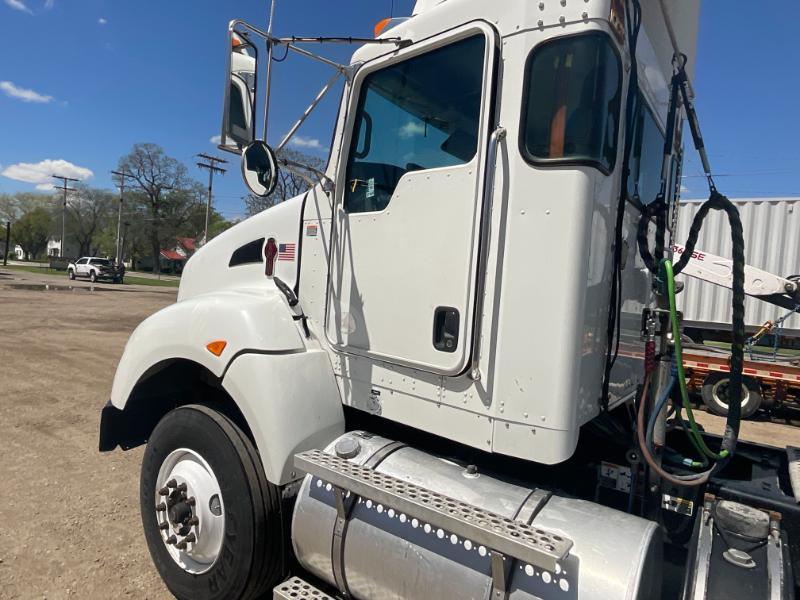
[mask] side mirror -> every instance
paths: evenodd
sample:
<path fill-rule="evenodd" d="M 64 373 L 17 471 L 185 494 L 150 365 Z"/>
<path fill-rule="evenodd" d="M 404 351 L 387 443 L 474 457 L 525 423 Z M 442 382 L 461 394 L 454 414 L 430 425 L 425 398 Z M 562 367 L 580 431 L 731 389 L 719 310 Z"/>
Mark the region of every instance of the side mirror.
<path fill-rule="evenodd" d="M 277 184 L 278 176 L 278 166 L 275 152 L 265 142 L 258 140 L 249 144 L 242 154 L 242 161 L 241 165 L 243 178 L 247 186 L 255 195 L 264 197 L 272 194 Z"/>
<path fill-rule="evenodd" d="M 257 75 L 257 50 L 254 44 L 242 33 L 231 31 L 229 37 L 230 46 L 224 100 L 224 109 L 220 145 L 232 150 L 239 152 L 254 140 L 256 107 Z"/>

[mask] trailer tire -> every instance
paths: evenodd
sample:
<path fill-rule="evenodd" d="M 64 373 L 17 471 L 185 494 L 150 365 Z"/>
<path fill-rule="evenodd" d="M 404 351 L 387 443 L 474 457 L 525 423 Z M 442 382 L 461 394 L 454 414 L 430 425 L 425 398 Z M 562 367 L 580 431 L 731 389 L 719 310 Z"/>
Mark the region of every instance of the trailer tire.
<path fill-rule="evenodd" d="M 280 490 L 267 481 L 254 443 L 230 419 L 205 406 L 189 405 L 175 409 L 162 418 L 151 435 L 144 453 L 140 482 L 140 508 L 145 537 L 154 564 L 169 590 L 179 599 L 194 600 L 249 599 L 258 597 L 282 580 L 285 569 L 283 531 Z M 177 549 L 190 534 L 195 535 L 196 543 Z M 178 543 L 169 543 L 170 536 L 176 536 Z M 163 503 L 169 508 L 165 511 L 157 505 Z M 161 489 L 169 491 L 166 496 L 159 494 Z M 195 518 L 200 522 L 187 526 Z M 175 523 L 184 523 L 180 530 Z"/>
<path fill-rule="evenodd" d="M 730 376 L 724 373 L 710 373 L 703 382 L 701 393 L 703 402 L 710 412 L 719 416 L 727 417 L 728 413 L 728 407 L 726 391 Z M 758 410 L 763 401 L 763 397 L 758 381 L 749 377 L 743 377 L 742 384 L 742 397 L 741 418 L 746 419 L 754 415 Z"/>

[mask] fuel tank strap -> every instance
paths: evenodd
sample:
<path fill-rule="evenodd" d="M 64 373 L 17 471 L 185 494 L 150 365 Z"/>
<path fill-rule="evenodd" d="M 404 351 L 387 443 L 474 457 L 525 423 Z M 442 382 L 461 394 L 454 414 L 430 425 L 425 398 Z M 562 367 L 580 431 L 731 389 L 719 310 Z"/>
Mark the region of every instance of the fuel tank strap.
<path fill-rule="evenodd" d="M 486 600 L 504 600 L 508 598 L 509 591 L 515 572 L 517 561 L 514 557 L 505 557 L 493 550 L 492 555 L 492 587 L 487 592 Z M 531 525 L 536 516 L 545 505 L 551 496 L 551 492 L 537 488 L 532 490 L 519 507 L 513 519 L 527 525 Z"/>
<path fill-rule="evenodd" d="M 351 597 L 344 569 L 344 541 L 346 536 L 348 523 L 355 503 L 356 496 L 337 486 L 334 491 L 336 500 L 337 516 L 334 526 L 331 548 L 331 561 L 334 578 L 337 586 L 345 598 Z M 374 469 L 391 454 L 406 445 L 401 442 L 396 441 L 388 443 L 377 450 L 362 464 L 364 468 Z"/>

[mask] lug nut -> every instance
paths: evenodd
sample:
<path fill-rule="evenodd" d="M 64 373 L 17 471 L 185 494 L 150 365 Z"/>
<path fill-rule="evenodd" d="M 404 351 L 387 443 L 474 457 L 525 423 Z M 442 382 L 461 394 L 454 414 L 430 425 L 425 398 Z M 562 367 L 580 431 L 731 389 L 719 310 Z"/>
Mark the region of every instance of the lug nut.
<path fill-rule="evenodd" d="M 184 538 L 184 542 L 193 543 L 196 541 L 196 537 L 194 533 L 190 533 Z"/>
<path fill-rule="evenodd" d="M 195 498 L 193 497 L 188 497 L 185 501 L 188 506 L 195 506 L 196 502 Z"/>
<path fill-rule="evenodd" d="M 177 539 L 175 535 L 171 535 L 166 541 L 166 544 L 171 545 L 173 545 L 177 543 Z"/>
<path fill-rule="evenodd" d="M 165 503 L 163 502 L 160 503 L 156 505 L 156 510 L 159 512 L 165 511 L 167 507 Z"/>
<path fill-rule="evenodd" d="M 177 486 L 178 485 L 176 479 L 173 478 L 166 483 L 166 486 L 169 488 L 173 488 Z"/>
<path fill-rule="evenodd" d="M 199 518 L 195 516 L 193 516 L 185 523 L 190 526 L 195 526 L 199 525 Z"/>
<path fill-rule="evenodd" d="M 187 548 L 187 544 L 186 540 L 184 540 L 176 544 L 176 548 L 180 550 L 184 550 Z"/>
<path fill-rule="evenodd" d="M 159 529 L 162 530 L 166 530 L 170 528 L 169 523 L 165 522 L 159 524 Z"/>
<path fill-rule="evenodd" d="M 168 488 L 166 487 L 164 487 L 159 490 L 158 489 L 158 494 L 162 496 L 168 496 L 169 494 L 170 493 Z"/>
<path fill-rule="evenodd" d="M 181 492 L 185 492 L 187 491 L 187 487 L 186 483 L 181 483 L 176 486 L 172 486 L 172 487 L 176 487 L 177 491 Z"/>

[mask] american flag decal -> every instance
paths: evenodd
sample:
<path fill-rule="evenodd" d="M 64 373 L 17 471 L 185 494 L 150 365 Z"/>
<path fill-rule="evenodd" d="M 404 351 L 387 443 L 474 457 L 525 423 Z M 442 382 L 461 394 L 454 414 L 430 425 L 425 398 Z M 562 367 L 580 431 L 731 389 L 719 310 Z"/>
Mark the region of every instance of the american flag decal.
<path fill-rule="evenodd" d="M 279 244 L 278 253 L 278 261 L 295 261 L 295 254 L 296 244 L 292 243 L 290 244 Z"/>

